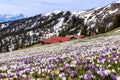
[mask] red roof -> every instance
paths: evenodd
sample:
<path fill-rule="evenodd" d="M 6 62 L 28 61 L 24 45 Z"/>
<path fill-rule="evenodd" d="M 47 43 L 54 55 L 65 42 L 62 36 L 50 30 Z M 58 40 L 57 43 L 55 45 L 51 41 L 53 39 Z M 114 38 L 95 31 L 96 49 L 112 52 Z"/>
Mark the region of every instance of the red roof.
<path fill-rule="evenodd" d="M 78 35 L 80 36 L 76 35 L 78 36 L 73 36 L 78 39 L 84 38 L 84 35 Z"/>
<path fill-rule="evenodd" d="M 53 40 L 56 40 L 62 42 L 69 41 L 71 39 L 67 38 L 58 36 L 51 36 L 52 41 Z"/>
<path fill-rule="evenodd" d="M 57 43 L 62 42 L 68 41 L 73 38 L 79 39 L 84 38 L 84 35 L 79 35 L 81 36 L 76 35 L 78 36 L 70 35 L 66 35 L 65 37 L 55 36 L 50 36 L 52 37 L 47 39 L 45 38 L 41 39 L 41 42 L 49 44 Z"/>
<path fill-rule="evenodd" d="M 45 39 L 47 38 L 43 38 L 42 40 L 41 38 L 41 42 L 49 44 L 58 43 L 59 43 L 59 41 L 50 39 L 51 38 Z"/>
<path fill-rule="evenodd" d="M 64 37 L 69 38 L 73 37 L 73 35 L 70 35 L 68 34 Z"/>

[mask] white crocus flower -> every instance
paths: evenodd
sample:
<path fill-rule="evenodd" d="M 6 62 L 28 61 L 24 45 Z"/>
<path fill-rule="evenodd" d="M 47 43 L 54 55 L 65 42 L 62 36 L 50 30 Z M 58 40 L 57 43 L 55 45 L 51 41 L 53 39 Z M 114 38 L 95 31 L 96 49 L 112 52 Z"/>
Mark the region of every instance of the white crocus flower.
<path fill-rule="evenodd" d="M 74 64 L 70 64 L 71 67 L 76 67 L 76 65 Z"/>
<path fill-rule="evenodd" d="M 97 64 L 95 65 L 98 67 L 101 65 Z"/>
<path fill-rule="evenodd" d="M 101 67 L 102 67 L 102 65 L 98 66 Z"/>
<path fill-rule="evenodd" d="M 119 76 L 115 78 L 117 79 L 115 80 L 120 80 L 120 76 Z"/>
<path fill-rule="evenodd" d="M 116 73 L 116 70 L 114 69 L 111 70 L 113 71 L 111 72 Z"/>
<path fill-rule="evenodd" d="M 100 71 L 97 71 L 97 74 L 100 74 Z"/>
<path fill-rule="evenodd" d="M 97 59 L 97 63 L 100 63 L 99 59 Z"/>
<path fill-rule="evenodd" d="M 102 61 L 103 65 L 105 63 L 105 59 L 103 59 Z"/>
<path fill-rule="evenodd" d="M 31 76 L 34 72 L 32 71 L 30 72 Z"/>
<path fill-rule="evenodd" d="M 93 60 L 92 64 L 95 64 Z"/>
<path fill-rule="evenodd" d="M 112 66 L 109 64 L 108 67 L 109 68 Z"/>
<path fill-rule="evenodd" d="M 47 71 L 49 74 L 51 70 L 49 69 Z"/>
<path fill-rule="evenodd" d="M 25 74 L 23 74 L 22 77 L 25 78 L 28 76 Z"/>
<path fill-rule="evenodd" d="M 38 78 L 37 78 L 37 80 L 42 80 Z"/>
<path fill-rule="evenodd" d="M 39 69 L 38 74 L 41 74 L 41 70 L 40 71 Z"/>
<path fill-rule="evenodd" d="M 104 71 L 105 75 L 107 75 L 111 74 L 111 71 L 110 70 L 106 70 Z"/>
<path fill-rule="evenodd" d="M 17 78 L 17 75 L 14 73 L 13 72 L 14 78 Z"/>
<path fill-rule="evenodd" d="M 112 61 L 108 60 L 109 63 Z"/>
<path fill-rule="evenodd" d="M 66 77 L 63 77 L 62 80 L 67 80 Z"/>
<path fill-rule="evenodd" d="M 78 77 L 80 78 L 81 79 L 85 76 L 82 75 Z"/>
<path fill-rule="evenodd" d="M 120 67 L 118 67 L 118 71 L 120 71 Z"/>
<path fill-rule="evenodd" d="M 118 64 L 117 60 L 116 62 L 115 60 L 115 64 Z"/>
<path fill-rule="evenodd" d="M 64 77 L 65 74 L 64 73 L 60 73 L 59 76 L 60 78 Z"/>
<path fill-rule="evenodd" d="M 21 76 L 24 72 L 25 71 L 20 71 L 19 73 Z"/>
<path fill-rule="evenodd" d="M 66 63 L 66 67 L 70 66 L 68 65 L 70 64 Z"/>

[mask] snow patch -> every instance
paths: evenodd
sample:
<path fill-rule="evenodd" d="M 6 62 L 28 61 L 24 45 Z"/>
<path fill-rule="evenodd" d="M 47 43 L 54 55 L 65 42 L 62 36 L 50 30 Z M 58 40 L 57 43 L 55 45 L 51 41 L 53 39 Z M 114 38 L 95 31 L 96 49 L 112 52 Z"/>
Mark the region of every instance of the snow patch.
<path fill-rule="evenodd" d="M 4 24 L 2 24 L 1 27 L 2 28 L 6 27 L 6 25 Z"/>
<path fill-rule="evenodd" d="M 32 28 L 38 23 L 36 22 L 30 27 Z"/>
<path fill-rule="evenodd" d="M 31 37 L 33 35 L 33 31 L 29 31 L 28 33 Z"/>
<path fill-rule="evenodd" d="M 80 14 L 87 12 L 85 11 L 76 11 L 78 12 L 75 11 L 71 13 L 74 15 L 82 15 Z"/>
<path fill-rule="evenodd" d="M 6 23 L 8 24 L 1 24 L 0 28 L 4 28 L 8 26 L 10 24 Z"/>
<path fill-rule="evenodd" d="M 111 11 L 108 13 L 112 14 L 118 11 L 118 9 L 113 10 L 115 11 Z"/>
<path fill-rule="evenodd" d="M 88 14 L 84 16 L 87 18 L 85 18 L 84 23 L 86 24 L 88 20 L 88 18 L 93 14 L 91 13 Z"/>
<path fill-rule="evenodd" d="M 63 24 L 64 18 L 60 18 L 58 23 L 57 24 L 53 26 L 53 27 L 54 30 L 57 34 L 60 28 Z"/>
<path fill-rule="evenodd" d="M 112 23 L 110 23 L 106 26 L 109 27 L 113 26 L 112 25 Z"/>

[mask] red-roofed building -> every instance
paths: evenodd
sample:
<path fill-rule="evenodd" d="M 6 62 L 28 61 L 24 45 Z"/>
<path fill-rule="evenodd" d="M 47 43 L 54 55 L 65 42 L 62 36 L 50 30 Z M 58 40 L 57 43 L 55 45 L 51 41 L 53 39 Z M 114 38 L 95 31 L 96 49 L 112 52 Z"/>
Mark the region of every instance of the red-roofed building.
<path fill-rule="evenodd" d="M 66 35 L 65 37 L 70 39 L 71 40 L 79 39 L 84 38 L 84 35 L 68 35 L 70 34 Z"/>
<path fill-rule="evenodd" d="M 70 35 L 68 34 L 64 37 L 69 38 L 73 37 L 73 35 Z"/>
<path fill-rule="evenodd" d="M 43 38 L 42 40 L 41 38 L 41 42 L 44 44 L 48 44 L 59 43 L 59 41 L 50 39 L 51 38 L 45 39 L 47 38 Z"/>
<path fill-rule="evenodd" d="M 82 35 L 73 36 L 77 39 L 80 39 L 86 37 L 83 35 Z"/>
<path fill-rule="evenodd" d="M 70 34 L 66 35 L 65 37 L 71 39 L 69 40 L 74 40 L 77 39 L 73 36 L 75 35 L 68 35 Z"/>
<path fill-rule="evenodd" d="M 71 40 L 84 38 L 84 35 L 79 35 L 81 36 L 75 35 L 77 36 L 73 35 L 66 35 L 65 37 L 55 36 L 50 36 L 52 37 L 47 39 L 45 38 L 41 39 L 41 42 L 45 44 L 51 44 L 55 43 L 64 42 Z"/>
<path fill-rule="evenodd" d="M 65 37 L 55 36 L 51 36 L 51 38 L 49 39 L 55 40 L 61 42 L 65 42 L 71 40 L 69 38 Z"/>

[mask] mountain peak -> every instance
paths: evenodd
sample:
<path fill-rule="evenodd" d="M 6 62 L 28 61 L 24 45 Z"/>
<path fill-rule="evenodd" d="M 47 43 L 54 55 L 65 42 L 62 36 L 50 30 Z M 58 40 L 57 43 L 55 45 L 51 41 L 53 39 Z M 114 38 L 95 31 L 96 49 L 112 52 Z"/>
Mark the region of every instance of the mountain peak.
<path fill-rule="evenodd" d="M 54 11 L 43 14 L 44 16 L 48 16 L 52 14 L 52 13 L 57 14 L 63 11 L 60 10 L 56 10 Z"/>
<path fill-rule="evenodd" d="M 0 22 L 4 22 L 11 21 L 24 18 L 27 17 L 23 14 L 18 14 L 14 15 L 8 14 L 2 14 L 4 15 L 0 15 Z"/>

